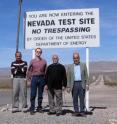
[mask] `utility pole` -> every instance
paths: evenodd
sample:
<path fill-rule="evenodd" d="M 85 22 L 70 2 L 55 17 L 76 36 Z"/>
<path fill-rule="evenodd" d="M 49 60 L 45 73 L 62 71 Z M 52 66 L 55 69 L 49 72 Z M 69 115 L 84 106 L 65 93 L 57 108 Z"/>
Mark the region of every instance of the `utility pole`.
<path fill-rule="evenodd" d="M 19 49 L 19 39 L 20 27 L 20 21 L 21 15 L 21 11 L 22 1 L 24 0 L 19 0 L 18 7 L 18 22 L 17 31 L 16 44 L 16 53 Z"/>

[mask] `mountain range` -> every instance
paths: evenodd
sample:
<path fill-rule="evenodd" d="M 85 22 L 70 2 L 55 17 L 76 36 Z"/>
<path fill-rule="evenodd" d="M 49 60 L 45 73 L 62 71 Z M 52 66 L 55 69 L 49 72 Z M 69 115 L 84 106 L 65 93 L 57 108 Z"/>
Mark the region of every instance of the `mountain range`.
<path fill-rule="evenodd" d="M 89 67 L 89 71 L 93 73 L 94 72 L 116 72 L 117 70 L 117 61 L 96 61 L 94 62 L 90 62 Z M 0 68 L 0 78 L 3 77 L 10 77 L 10 67 L 6 68 L 8 67 L 4 68 Z"/>

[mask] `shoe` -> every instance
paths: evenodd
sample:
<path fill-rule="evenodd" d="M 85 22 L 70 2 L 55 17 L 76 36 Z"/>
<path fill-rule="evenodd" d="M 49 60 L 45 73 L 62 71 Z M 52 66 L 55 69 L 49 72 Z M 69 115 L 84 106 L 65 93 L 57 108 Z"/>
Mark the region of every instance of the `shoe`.
<path fill-rule="evenodd" d="M 20 112 L 22 111 L 18 109 L 20 108 L 12 108 L 12 113 Z"/>
<path fill-rule="evenodd" d="M 85 114 L 88 115 L 92 115 L 94 113 L 91 111 L 85 111 Z"/>
<path fill-rule="evenodd" d="M 42 109 L 42 106 L 37 106 L 37 109 Z"/>
<path fill-rule="evenodd" d="M 80 112 L 80 116 L 85 117 L 86 117 L 86 114 L 84 112 Z"/>
<path fill-rule="evenodd" d="M 30 110 L 29 109 L 27 105 L 26 107 L 22 108 L 22 112 L 26 113 Z"/>
<path fill-rule="evenodd" d="M 42 113 L 44 112 L 42 107 L 37 107 L 36 111 Z"/>
<path fill-rule="evenodd" d="M 79 116 L 81 114 L 79 112 L 76 112 L 72 113 L 72 116 Z"/>
<path fill-rule="evenodd" d="M 22 111 L 24 113 L 30 112 L 30 109 L 28 108 L 23 108 Z"/>
<path fill-rule="evenodd" d="M 61 112 L 56 112 L 56 116 L 64 115 L 63 111 L 59 111 Z"/>
<path fill-rule="evenodd" d="M 49 115 L 53 115 L 57 113 L 55 112 L 48 112 L 47 114 Z"/>
<path fill-rule="evenodd" d="M 56 116 L 60 116 L 62 114 L 60 113 L 56 113 Z"/>
<path fill-rule="evenodd" d="M 35 113 L 34 109 L 33 111 L 32 109 L 30 112 L 30 115 L 34 115 Z"/>

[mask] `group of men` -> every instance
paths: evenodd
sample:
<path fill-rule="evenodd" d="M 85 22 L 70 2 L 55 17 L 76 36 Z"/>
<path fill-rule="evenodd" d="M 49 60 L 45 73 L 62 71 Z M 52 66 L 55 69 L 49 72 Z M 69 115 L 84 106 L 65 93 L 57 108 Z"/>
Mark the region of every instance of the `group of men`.
<path fill-rule="evenodd" d="M 88 77 L 86 65 L 80 62 L 80 57 L 78 52 L 73 53 L 73 61 L 74 63 L 68 66 L 67 69 L 63 65 L 59 63 L 59 56 L 57 55 L 53 55 L 52 58 L 52 64 L 51 64 L 47 66 L 47 62 L 41 57 L 42 53 L 42 49 L 40 48 L 36 48 L 35 51 L 35 58 L 31 60 L 29 65 L 28 67 L 27 62 L 23 61 L 21 52 L 16 52 L 15 56 L 16 60 L 15 61 L 11 63 L 11 73 L 13 76 L 13 90 L 12 109 L 12 113 L 18 112 L 19 110 L 19 96 L 21 93 L 22 103 L 22 112 L 26 112 L 28 107 L 27 104 L 27 89 L 26 91 L 27 85 L 27 80 L 31 82 L 30 90 L 31 88 L 30 97 L 30 106 L 29 110 L 31 115 L 35 115 L 35 101 L 38 90 L 38 105 L 36 109 L 37 112 L 43 112 L 42 104 L 43 96 L 43 91 L 46 90 L 48 91 L 48 95 L 49 109 L 48 115 L 51 115 L 56 114 L 56 116 L 62 115 L 63 114 L 62 107 L 63 104 L 62 91 L 65 90 L 69 93 L 70 91 L 72 94 L 74 111 L 72 115 L 75 116 L 81 115 L 84 116 L 85 112 L 85 92 L 87 87 L 88 89 Z"/>

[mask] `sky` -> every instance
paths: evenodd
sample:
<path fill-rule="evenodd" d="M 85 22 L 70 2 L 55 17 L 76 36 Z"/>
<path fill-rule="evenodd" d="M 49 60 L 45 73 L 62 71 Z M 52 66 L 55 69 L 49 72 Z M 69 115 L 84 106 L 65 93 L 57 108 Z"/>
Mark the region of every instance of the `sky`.
<path fill-rule="evenodd" d="M 22 53 L 23 57 L 23 60 L 27 61 L 29 64 L 29 62 L 32 58 L 32 50 L 24 49 L 24 40 L 23 23 L 23 19 L 25 12 L 30 11 L 54 10 L 67 9 L 80 9 L 95 8 L 99 8 L 100 32 L 100 47 L 92 48 L 89 49 L 89 60 L 92 61 L 117 61 L 117 57 L 116 53 L 117 47 L 117 9 L 116 4 L 117 6 L 117 0 L 113 0 L 109 1 L 105 0 L 23 0 L 22 6 L 21 21 L 20 26 L 19 49 Z M 12 1 L 6 0 L 1 0 L 0 3 L 0 68 L 6 67 L 10 67 L 11 62 L 15 60 L 16 42 L 17 27 L 18 19 L 18 0 L 10 0 Z M 86 48 L 67 48 L 63 49 L 59 48 L 56 48 L 52 49 L 43 49 L 43 52 L 42 57 L 46 59 L 49 65 L 51 62 L 51 58 L 53 54 L 58 54 L 60 59 L 61 64 L 67 64 L 72 63 L 72 56 L 73 52 L 77 51 L 80 53 L 81 61 L 85 62 L 86 58 Z"/>

